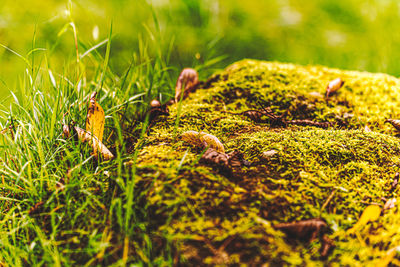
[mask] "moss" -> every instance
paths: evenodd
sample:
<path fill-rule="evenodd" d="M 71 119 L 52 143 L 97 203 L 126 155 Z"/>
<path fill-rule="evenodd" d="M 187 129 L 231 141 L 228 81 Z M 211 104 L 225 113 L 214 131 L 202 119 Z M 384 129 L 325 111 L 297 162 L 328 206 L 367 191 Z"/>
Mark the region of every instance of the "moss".
<path fill-rule="evenodd" d="M 170 117 L 159 119 L 150 132 L 145 146 L 138 157 L 138 177 L 137 190 L 144 193 L 144 206 L 147 210 L 153 236 L 166 238 L 173 243 L 177 262 L 198 265 L 244 263 L 259 265 L 267 262 L 273 265 L 291 264 L 296 265 L 335 263 L 342 265 L 363 265 L 367 262 L 379 262 L 390 248 L 400 245 L 397 207 L 360 230 L 356 236 L 346 235 L 345 231 L 354 225 L 363 209 L 370 203 L 382 203 L 383 198 L 397 197 L 398 191 L 389 192 L 394 175 L 400 168 L 400 140 L 394 136 L 395 130 L 389 125 L 384 123 L 385 118 L 400 118 L 400 106 L 396 103 L 400 96 L 400 80 L 387 75 L 355 72 L 311 66 L 305 67 L 290 64 L 245 60 L 232 65 L 214 77 L 214 82 L 207 88 L 200 88 L 181 103 L 170 107 Z M 179 135 L 186 130 L 203 131 L 217 136 L 225 146 L 227 153 L 239 149 L 252 164 L 231 175 L 224 175 L 211 167 L 198 163 L 202 152 L 179 139 Z M 273 228 L 273 224 L 322 216 L 328 222 L 330 237 L 336 241 L 336 248 L 328 258 L 323 261 L 319 256 L 319 240 L 309 244 L 294 240 Z M 243 116 L 226 113 L 256 109 L 269 106 L 278 115 L 285 114 L 288 119 L 306 119 L 335 122 L 337 126 L 325 130 L 312 127 L 273 127 L 268 123 L 256 123 Z M 328 100 L 321 98 L 317 92 L 323 95 L 328 81 L 338 77 L 345 79 L 345 86 Z M 269 158 L 262 157 L 262 151 L 277 150 L 277 154 Z M 362 130 L 367 124 L 372 132 Z M 176 118 L 179 114 L 179 122 L 176 126 Z"/>

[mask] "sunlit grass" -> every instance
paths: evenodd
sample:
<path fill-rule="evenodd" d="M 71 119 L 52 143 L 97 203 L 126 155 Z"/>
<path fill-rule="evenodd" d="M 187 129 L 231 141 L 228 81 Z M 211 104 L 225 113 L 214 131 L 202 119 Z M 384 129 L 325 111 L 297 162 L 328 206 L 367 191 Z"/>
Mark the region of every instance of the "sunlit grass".
<path fill-rule="evenodd" d="M 144 138 L 147 125 L 137 120 L 146 109 L 150 100 L 157 97 L 165 101 L 170 98 L 173 86 L 168 65 L 169 50 L 164 54 L 163 45 L 146 37 L 141 41 L 139 50 L 133 53 L 129 67 L 120 78 L 108 67 L 113 35 L 110 27 L 108 39 L 73 57 L 63 73 L 59 73 L 47 65 L 38 65 L 21 55 L 16 55 L 26 63 L 27 67 L 10 104 L 1 108 L 1 118 L 2 128 L 10 128 L 1 135 L 1 181 L 0 262 L 9 265 L 27 265 L 95 264 L 119 262 L 141 262 L 150 263 L 155 260 L 146 228 L 146 215 L 134 200 L 138 192 L 134 192 L 135 180 L 135 168 L 123 166 L 125 161 L 133 156 L 126 153 L 127 146 L 133 146 L 131 138 Z M 98 91 L 98 101 L 105 111 L 106 119 L 105 144 L 115 151 L 116 159 L 109 162 L 96 161 L 87 146 L 75 141 L 73 137 L 65 140 L 62 135 L 62 124 L 74 123 L 84 128 L 87 109 L 87 100 L 92 91 Z M 47 54 L 42 54 L 35 62 L 48 62 Z M 96 50 L 100 45 L 106 45 L 105 53 Z M 93 67 L 92 71 L 85 68 L 88 59 Z M 166 254 L 160 261 L 170 261 Z M 136 147 L 133 158 L 141 147 Z"/>

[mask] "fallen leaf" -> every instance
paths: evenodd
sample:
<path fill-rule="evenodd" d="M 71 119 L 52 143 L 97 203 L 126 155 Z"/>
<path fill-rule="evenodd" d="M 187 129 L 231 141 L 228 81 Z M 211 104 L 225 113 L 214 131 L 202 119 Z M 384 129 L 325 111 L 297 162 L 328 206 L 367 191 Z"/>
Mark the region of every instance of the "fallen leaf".
<path fill-rule="evenodd" d="M 313 218 L 315 219 L 311 219 L 294 222 L 288 223 L 281 223 L 273 226 L 274 228 L 282 231 L 286 233 L 288 237 L 300 239 L 301 240 L 310 242 L 317 238 L 319 234 L 324 232 L 327 226 L 326 222 L 322 219 L 318 218 Z"/>
<path fill-rule="evenodd" d="M 202 148 L 209 147 L 215 149 L 216 151 L 224 153 L 225 151 L 223 144 L 220 142 L 218 138 L 213 135 L 204 132 L 188 131 L 183 133 L 182 132 L 181 139 L 189 143 Z"/>
<path fill-rule="evenodd" d="M 9 129 L 8 127 L 5 128 L 0 131 L 0 134 L 6 134 Z"/>
<path fill-rule="evenodd" d="M 384 122 L 386 123 L 390 123 L 396 130 L 400 131 L 400 120 L 392 119 L 388 119 Z"/>
<path fill-rule="evenodd" d="M 244 159 L 244 157 L 243 153 L 237 150 L 234 151 L 227 154 L 229 161 L 229 166 L 234 167 L 251 166 L 251 163 L 248 161 Z"/>
<path fill-rule="evenodd" d="M 286 122 L 289 124 L 297 125 L 302 126 L 312 126 L 322 128 L 328 128 L 334 125 L 331 124 L 333 123 L 327 122 L 317 122 L 305 119 L 303 120 L 293 120 Z"/>
<path fill-rule="evenodd" d="M 199 134 L 199 132 L 190 130 L 192 131 L 187 131 L 181 134 L 181 139 L 184 141 L 196 146 L 203 148 L 204 144 L 200 141 Z"/>
<path fill-rule="evenodd" d="M 227 154 L 219 152 L 212 148 L 208 148 L 202 156 L 200 161 L 201 161 L 208 164 L 213 164 L 224 169 L 229 169 L 229 158 Z"/>
<path fill-rule="evenodd" d="M 28 214 L 31 216 L 35 215 L 41 212 L 42 212 L 42 207 L 44 206 L 44 202 L 42 201 L 41 201 L 37 203 L 29 209 Z"/>
<path fill-rule="evenodd" d="M 380 260 L 377 265 L 377 267 L 385 267 L 389 265 L 392 261 L 396 255 L 399 250 L 399 247 L 395 247 L 388 250 L 385 257 Z"/>
<path fill-rule="evenodd" d="M 370 205 L 364 210 L 360 218 L 356 224 L 350 229 L 346 232 L 349 234 L 353 234 L 356 230 L 370 222 L 374 221 L 378 219 L 381 213 L 381 209 L 379 206 L 375 205 Z"/>
<path fill-rule="evenodd" d="M 101 143 L 103 139 L 103 137 L 105 118 L 104 111 L 101 106 L 97 103 L 96 98 L 97 92 L 93 92 L 90 98 L 88 105 L 88 110 L 86 122 L 86 131 L 92 133 L 92 135 L 96 136 Z"/>
<path fill-rule="evenodd" d="M 208 146 L 215 149 L 216 151 L 224 153 L 225 151 L 223 144 L 220 142 L 218 138 L 213 135 L 202 132 L 200 132 L 199 136 L 200 140 L 202 143 L 206 143 L 207 145 Z"/>
<path fill-rule="evenodd" d="M 331 94 L 337 91 L 343 86 L 344 82 L 340 77 L 329 82 L 326 89 L 326 97 L 328 98 L 330 95 Z"/>
<path fill-rule="evenodd" d="M 251 164 L 244 159 L 243 154 L 239 151 L 234 151 L 228 154 L 223 153 L 225 152 L 220 152 L 212 148 L 208 148 L 201 157 L 200 162 L 213 166 L 217 168 L 221 171 L 226 174 L 232 174 L 234 169 L 240 168 L 243 166 L 248 166 Z"/>
<path fill-rule="evenodd" d="M 321 245 L 320 254 L 323 259 L 324 259 L 330 254 L 332 250 L 335 246 L 334 241 L 329 238 L 325 235 L 323 235 L 321 239 L 322 244 Z"/>
<path fill-rule="evenodd" d="M 272 109 L 268 107 L 257 110 L 249 110 L 242 112 L 237 113 L 224 111 L 226 112 L 223 113 L 226 113 L 234 115 L 240 115 L 248 117 L 248 118 L 257 123 L 264 123 L 269 121 L 272 125 L 281 126 L 286 126 L 286 121 L 283 116 L 279 116 L 273 113 Z M 263 118 L 264 116 L 268 117 L 268 119 Z"/>
<path fill-rule="evenodd" d="M 0 134 L 5 135 L 9 132 L 11 136 L 12 139 L 14 139 L 14 123 L 12 119 L 11 122 L 8 127 L 5 128 L 0 131 Z"/>
<path fill-rule="evenodd" d="M 81 142 L 88 142 L 93 148 L 94 154 L 96 158 L 99 152 L 102 155 L 105 160 L 110 160 L 114 158 L 114 156 L 108 149 L 97 137 L 86 131 L 76 126 L 74 128 L 77 134 L 78 138 Z"/>
<path fill-rule="evenodd" d="M 184 69 L 183 69 L 179 76 L 176 84 L 175 93 L 175 102 L 179 102 L 182 99 L 186 98 L 189 93 L 195 90 L 195 89 L 199 82 L 198 78 L 198 74 L 196 70 L 190 68 L 186 68 Z"/>
<path fill-rule="evenodd" d="M 391 193 L 391 194 L 397 189 L 398 185 L 399 178 L 399 174 L 398 171 L 395 175 L 394 179 L 391 185 L 391 188 L 389 189 L 389 193 Z"/>

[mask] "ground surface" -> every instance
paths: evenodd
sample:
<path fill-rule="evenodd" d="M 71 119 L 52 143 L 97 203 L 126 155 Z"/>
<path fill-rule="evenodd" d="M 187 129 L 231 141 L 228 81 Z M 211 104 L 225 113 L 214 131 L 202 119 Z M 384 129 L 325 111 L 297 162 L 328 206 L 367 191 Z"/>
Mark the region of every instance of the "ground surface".
<path fill-rule="evenodd" d="M 197 90 L 181 103 L 170 106 L 170 116 L 160 118 L 151 130 L 142 151 L 138 155 L 136 191 L 135 201 L 141 202 L 147 213 L 155 250 L 163 248 L 165 238 L 171 242 L 175 263 L 195 265 L 245 263 L 256 266 L 266 263 L 279 265 L 284 264 L 337 263 L 341 265 L 361 265 L 382 263 L 389 250 L 399 245 L 400 217 L 397 206 L 387 211 L 375 222 L 368 224 L 351 235 L 345 232 L 357 222 L 362 211 L 370 204 L 384 204 L 386 199 L 397 196 L 397 189 L 390 191 L 393 180 L 400 167 L 400 142 L 391 124 L 384 124 L 385 118 L 400 118 L 400 80 L 387 75 L 344 71 L 322 67 L 305 67 L 288 64 L 243 60 L 212 77 L 212 83 Z M 227 153 L 239 150 L 252 165 L 237 167 L 230 173 L 201 161 L 202 149 L 181 140 L 179 135 L 187 130 L 202 131 L 215 135 L 224 145 Z M 336 246 L 327 258 L 320 257 L 320 239 L 301 241 L 273 228 L 278 223 L 298 221 L 312 218 L 323 218 L 328 224 L 326 233 L 334 242 Z M 326 129 L 309 126 L 275 126 L 269 121 L 257 123 L 246 117 L 227 113 L 261 108 L 269 106 L 276 115 L 284 115 L 287 120 L 307 119 L 319 122 L 331 122 L 333 126 Z M 327 100 L 324 97 L 327 82 L 339 77 L 345 81 L 345 86 Z M 278 151 L 272 156 L 263 157 L 262 153 L 271 150 Z M 177 127 L 177 114 L 181 115 Z"/>
<path fill-rule="evenodd" d="M 169 105 L 169 116 L 161 116 L 152 121 L 150 130 L 143 121 L 146 105 L 153 97 L 149 91 L 148 99 L 134 94 L 123 86 L 105 87 L 98 92 L 98 100 L 107 115 L 103 143 L 117 156 L 111 161 L 96 159 L 92 154 L 92 147 L 78 142 L 72 134 L 69 138 L 63 137 L 62 123 L 75 121 L 80 128 L 85 126 L 88 97 L 95 90 L 91 87 L 80 90 L 72 86 L 27 87 L 23 97 L 16 96 L 7 126 L 0 137 L 2 153 L 0 159 L 0 266 L 94 266 L 101 265 L 124 266 L 131 263 L 140 266 L 190 266 L 247 264 L 251 266 L 314 265 L 363 266 L 369 265 L 386 266 L 388 262 L 400 265 L 398 258 L 400 218 L 396 204 L 373 220 L 349 232 L 356 224 L 362 212 L 371 204 L 382 208 L 386 201 L 397 197 L 396 173 L 400 171 L 400 140 L 393 126 L 384 122 L 389 118 L 400 118 L 400 80 L 384 74 L 376 74 L 248 60 L 243 60 L 232 65 L 203 82 L 199 88 L 179 103 Z M 218 138 L 225 148 L 225 153 L 209 150 L 181 136 L 188 131 L 206 132 Z M 344 86 L 326 99 L 325 92 L 327 84 L 337 78 L 345 80 Z M 243 111 L 262 109 L 269 112 L 259 118 L 240 115 Z M 309 220 L 300 228 L 289 228 L 281 224 Z M 315 126 L 299 126 L 286 122 L 304 120 Z M 126 95 L 121 101 L 116 95 Z M 137 76 L 129 78 L 135 83 Z"/>

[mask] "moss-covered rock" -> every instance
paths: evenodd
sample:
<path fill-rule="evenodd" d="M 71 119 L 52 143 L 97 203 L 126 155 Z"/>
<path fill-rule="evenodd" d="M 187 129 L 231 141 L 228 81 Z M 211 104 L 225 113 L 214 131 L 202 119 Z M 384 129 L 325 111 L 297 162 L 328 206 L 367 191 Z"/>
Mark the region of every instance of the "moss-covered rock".
<path fill-rule="evenodd" d="M 367 205 L 375 203 L 384 204 L 385 200 L 397 196 L 398 192 L 389 190 L 400 165 L 400 140 L 394 136 L 396 132 L 390 124 L 384 124 L 386 118 L 400 118 L 400 80 L 384 74 L 372 74 L 310 66 L 306 67 L 288 64 L 243 60 L 218 73 L 205 85 L 182 102 L 170 106 L 170 117 L 159 119 L 150 132 L 146 143 L 137 160 L 137 191 L 137 201 L 142 201 L 149 217 L 150 228 L 155 239 L 161 237 L 174 245 L 175 263 L 197 265 L 226 265 L 236 263 L 245 263 L 257 266 L 267 263 L 279 265 L 286 264 L 300 265 L 332 263 L 343 265 L 361 265 L 382 263 L 389 249 L 400 245 L 400 217 L 397 207 L 386 212 L 375 222 L 369 223 L 352 235 L 346 233 L 355 223 Z M 201 131 L 215 135 L 224 145 L 227 153 L 238 149 L 251 164 L 227 174 L 200 162 L 202 150 L 180 140 L 179 135 L 187 130 Z M 297 240 L 273 228 L 277 223 L 297 221 L 311 218 L 323 218 L 329 226 L 327 236 L 334 240 L 336 247 L 327 259 L 320 257 L 320 239 L 309 242 Z M 230 114 L 269 106 L 275 114 L 284 116 L 287 120 L 307 119 L 319 122 L 331 122 L 333 126 L 327 129 L 312 127 L 274 125 L 268 122 L 257 123 L 244 116 Z M 324 95 L 327 82 L 339 77 L 345 81 L 345 86 L 327 100 Z M 271 150 L 277 151 L 266 158 L 262 153 Z"/>

